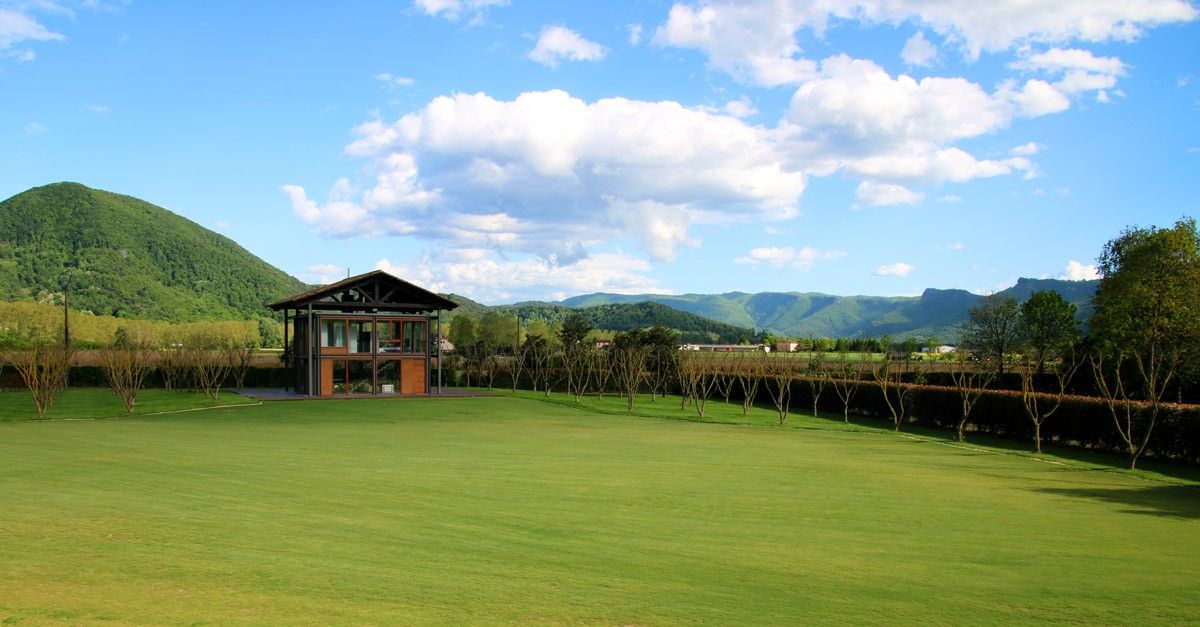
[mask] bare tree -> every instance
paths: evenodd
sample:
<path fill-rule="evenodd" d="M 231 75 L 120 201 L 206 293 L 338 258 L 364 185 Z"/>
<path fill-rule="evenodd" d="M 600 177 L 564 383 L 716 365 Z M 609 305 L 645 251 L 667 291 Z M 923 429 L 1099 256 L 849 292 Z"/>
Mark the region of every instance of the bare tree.
<path fill-rule="evenodd" d="M 1052 372 L 1056 386 L 1051 393 L 1039 393 L 1036 387 L 1037 375 L 1044 371 L 1049 352 L 1044 351 L 1036 354 L 1033 363 L 1026 362 L 1020 370 L 1023 404 L 1035 428 L 1035 452 L 1041 454 L 1041 430 L 1045 420 L 1052 416 L 1061 406 L 1065 399 L 1067 388 L 1083 360 L 1078 359 L 1073 351 L 1069 351 L 1060 356 L 1057 364 L 1052 364 Z"/>
<path fill-rule="evenodd" d="M 220 342 L 210 338 L 192 337 L 184 352 L 191 375 L 191 379 L 197 391 L 204 394 L 213 404 L 218 402 L 221 389 L 232 368 L 226 352 L 227 346 L 221 346 Z"/>
<path fill-rule="evenodd" d="M 818 408 L 819 398 L 830 378 L 828 373 L 824 367 L 822 354 L 817 352 L 813 352 L 805 371 L 806 376 L 805 378 L 810 388 L 812 399 L 812 413 L 813 417 L 818 417 Z"/>
<path fill-rule="evenodd" d="M 649 353 L 649 347 L 640 341 L 640 337 L 638 331 L 633 331 L 626 334 L 618 334 L 614 340 L 612 351 L 612 360 L 615 379 L 620 389 L 627 400 L 627 413 L 631 414 L 634 406 L 634 401 L 647 372 L 647 357 Z"/>
<path fill-rule="evenodd" d="M 891 349 L 885 346 L 884 358 L 879 366 L 871 370 L 872 375 L 876 382 L 894 423 L 894 430 L 898 432 L 906 420 L 911 403 L 914 387 L 904 381 L 905 376 L 912 368 L 912 362 L 904 355 L 894 354 Z"/>
<path fill-rule="evenodd" d="M 1137 402 L 1126 382 L 1127 375 L 1123 371 L 1123 367 L 1128 367 L 1128 357 L 1124 351 L 1115 351 L 1114 356 L 1109 359 L 1100 349 L 1089 355 L 1090 364 L 1097 387 L 1106 403 L 1117 430 L 1125 445 L 1130 458 L 1130 469 L 1136 468 L 1136 461 L 1146 449 L 1161 407 L 1160 396 L 1151 396 L 1151 401 L 1143 405 Z"/>
<path fill-rule="evenodd" d="M 960 398 L 961 413 L 957 425 L 957 439 L 961 442 L 965 440 L 965 426 L 969 420 L 970 413 L 996 375 L 996 371 L 990 368 L 978 369 L 972 361 L 971 352 L 959 348 L 952 356 L 950 363 L 950 377 Z M 1026 374 L 1022 371 L 1023 381 Z"/>
<path fill-rule="evenodd" d="M 161 348 L 156 352 L 155 359 L 165 389 L 170 390 L 184 389 L 189 387 L 189 377 L 190 369 L 188 365 L 188 352 L 181 346 L 175 345 Z"/>
<path fill-rule="evenodd" d="M 5 358 L 18 372 L 30 392 L 39 416 L 44 416 L 46 411 L 54 402 L 60 392 L 65 388 L 68 374 L 74 354 L 74 348 L 56 342 L 36 341 L 26 348 L 9 352 Z"/>
<path fill-rule="evenodd" d="M 742 402 L 743 416 L 747 416 L 750 408 L 753 404 L 763 377 L 763 359 L 757 354 L 743 354 L 735 361 L 734 368 L 736 378 L 742 393 Z"/>
<path fill-rule="evenodd" d="M 767 384 L 767 388 L 777 409 L 779 418 L 779 424 L 783 426 L 789 415 L 790 409 L 791 387 L 796 375 L 795 369 L 791 359 L 781 356 L 764 358 L 763 363 L 763 374 Z"/>
<path fill-rule="evenodd" d="M 226 361 L 230 364 L 230 368 L 234 378 L 235 387 L 243 389 L 246 374 L 258 344 L 256 339 L 231 340 L 224 349 Z"/>
<path fill-rule="evenodd" d="M 128 414 L 132 414 L 137 395 L 143 387 L 144 381 L 151 368 L 151 350 L 147 345 L 139 341 L 127 338 L 100 351 L 99 356 L 101 364 L 112 392 L 120 397 Z"/>
<path fill-rule="evenodd" d="M 613 367 L 610 353 L 606 350 L 602 348 L 596 348 L 588 352 L 589 363 L 596 386 L 597 398 L 602 399 L 605 392 L 613 375 Z"/>
<path fill-rule="evenodd" d="M 848 359 L 848 355 L 843 351 L 839 351 L 831 382 L 835 391 L 843 405 L 844 422 L 848 423 L 848 415 L 851 404 L 861 382 L 860 374 L 857 365 Z"/>
<path fill-rule="evenodd" d="M 689 353 L 680 357 L 678 365 L 681 377 L 686 378 L 689 397 L 701 420 L 705 417 L 706 404 L 721 375 L 717 371 L 719 367 L 715 360 L 706 358 L 698 353 Z"/>

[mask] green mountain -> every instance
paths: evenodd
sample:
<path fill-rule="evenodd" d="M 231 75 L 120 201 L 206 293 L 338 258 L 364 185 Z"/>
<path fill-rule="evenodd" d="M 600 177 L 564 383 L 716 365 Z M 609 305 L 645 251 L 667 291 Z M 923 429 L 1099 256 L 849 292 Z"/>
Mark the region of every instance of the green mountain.
<path fill-rule="evenodd" d="M 623 303 L 605 303 L 575 308 L 560 304 L 531 301 L 507 305 L 487 306 L 456 294 L 444 295 L 459 305 L 449 316 L 466 315 L 478 318 L 491 310 L 505 316 L 519 315 L 522 321 L 541 320 L 551 325 L 560 323 L 573 313 L 579 313 L 595 328 L 608 331 L 626 331 L 660 324 L 679 332 L 682 340 L 686 342 L 719 343 L 736 343 L 744 340 L 751 341 L 757 338 L 753 328 L 734 325 L 717 321 L 662 304 L 647 301 Z"/>
<path fill-rule="evenodd" d="M 303 283 L 246 251 L 233 241 L 162 208 L 132 197 L 92 189 L 77 183 L 58 183 L 27 190 L 0 203 L 0 300 L 58 299 L 67 286 L 71 308 L 122 317 L 175 321 L 247 318 L 269 314 L 264 304 L 307 288 Z"/>
<path fill-rule="evenodd" d="M 897 337 L 936 337 L 948 342 L 957 340 L 959 325 L 967 319 L 968 310 L 983 297 L 963 290 L 928 289 L 918 297 L 835 296 L 816 293 L 778 292 L 668 295 L 624 295 L 597 293 L 568 298 L 560 303 L 569 307 L 586 308 L 607 304 L 653 302 L 733 325 L 753 328 L 788 337 L 847 337 L 891 335 Z M 1056 290 L 1079 308 L 1081 321 L 1091 312 L 1090 302 L 1099 282 L 1022 278 L 1012 287 L 1000 292 L 1022 302 L 1037 290 Z"/>

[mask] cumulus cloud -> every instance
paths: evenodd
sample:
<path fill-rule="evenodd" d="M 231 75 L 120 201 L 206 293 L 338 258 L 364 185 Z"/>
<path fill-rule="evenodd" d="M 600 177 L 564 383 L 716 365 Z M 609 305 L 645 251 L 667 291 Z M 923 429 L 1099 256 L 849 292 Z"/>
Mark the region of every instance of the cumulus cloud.
<path fill-rule="evenodd" d="M 551 258 L 526 257 L 521 259 L 508 259 L 487 248 L 460 248 L 425 254 L 406 262 L 393 262 L 386 258 L 378 261 L 376 267 L 411 281 L 433 291 L 444 292 L 452 291 L 480 301 L 492 303 L 545 297 L 548 291 L 554 298 L 564 298 L 569 295 L 597 291 L 626 294 L 667 293 L 658 282 L 645 276 L 651 268 L 648 262 L 625 254 L 611 253 L 598 254 L 566 264 Z"/>
<path fill-rule="evenodd" d="M 482 20 L 487 9 L 494 6 L 503 6 L 508 4 L 508 0 L 414 0 L 414 7 L 429 16 L 439 16 L 452 21 L 457 21 L 467 15 L 474 24 Z"/>
<path fill-rule="evenodd" d="M 1088 91 L 1096 91 L 1098 100 L 1108 102 L 1107 90 L 1115 88 L 1118 78 L 1126 75 L 1126 64 L 1116 57 L 1096 57 L 1088 50 L 1053 48 L 1043 52 L 1028 54 L 1011 64 L 1013 68 L 1029 73 L 1038 73 L 1056 79 L 1052 87 L 1066 96 Z"/>
<path fill-rule="evenodd" d="M 1009 152 L 1012 156 L 1030 156 L 1038 154 L 1041 150 L 1042 146 L 1034 142 L 1028 142 L 1028 143 L 1013 147 Z"/>
<path fill-rule="evenodd" d="M 532 60 L 551 68 L 556 68 L 560 61 L 598 61 L 603 59 L 607 53 L 606 49 L 598 43 L 586 39 L 576 32 L 561 25 L 544 26 L 535 45 L 527 56 Z"/>
<path fill-rule="evenodd" d="M 938 197 L 935 202 L 942 203 L 959 203 L 963 202 L 963 198 L 961 196 L 952 194 L 949 194 Z"/>
<path fill-rule="evenodd" d="M 907 40 L 905 45 L 902 50 L 901 55 L 902 60 L 907 64 L 913 66 L 927 66 L 933 61 L 937 54 L 937 47 L 926 39 L 923 32 L 918 32 Z"/>
<path fill-rule="evenodd" d="M 300 273 L 301 277 L 308 283 L 322 285 L 332 283 L 345 278 L 347 269 L 334 264 L 315 264 L 307 267 L 304 272 Z"/>
<path fill-rule="evenodd" d="M 902 278 L 906 277 L 913 271 L 914 267 L 908 263 L 902 262 L 896 262 L 896 263 L 881 265 L 876 268 L 874 275 L 886 277 L 897 277 Z"/>
<path fill-rule="evenodd" d="M 794 216 L 806 182 L 801 171 L 787 164 L 773 131 L 724 115 L 688 108 L 673 102 L 649 102 L 615 98 L 588 103 L 557 90 L 525 93 L 508 102 L 481 93 L 443 96 L 389 124 L 376 120 L 359 125 L 346 153 L 370 160 L 358 190 L 347 179 L 336 183 L 325 204 L 316 203 L 300 186 L 284 186 L 298 217 L 326 235 L 410 234 L 463 246 L 486 247 L 561 259 L 585 257 L 587 250 L 621 237 L 635 239 L 653 260 L 671 260 L 679 247 L 696 244 L 688 233 L 690 225 L 787 219 Z"/>
<path fill-rule="evenodd" d="M 925 0 L 850 0 L 843 2 L 793 2 L 789 0 L 767 0 L 756 4 L 735 0 L 710 0 L 698 3 L 680 2 L 673 5 L 665 23 L 656 30 L 654 41 L 659 44 L 702 51 L 708 58 L 710 67 L 746 81 L 768 86 L 798 83 L 810 76 L 815 67 L 804 58 L 796 36 L 803 29 L 820 38 L 831 19 L 844 20 L 868 25 L 910 22 L 938 33 L 947 42 L 959 46 L 968 59 L 976 59 L 982 51 L 997 52 L 1034 44 L 1055 44 L 1071 41 L 1131 41 L 1140 37 L 1147 28 L 1197 19 L 1197 10 L 1186 0 L 1064 0 L 1040 3 L 1033 11 L 1026 0 L 998 0 L 990 2 L 929 2 Z"/>
<path fill-rule="evenodd" d="M 859 205 L 874 206 L 883 206 L 907 204 L 914 204 L 922 200 L 923 194 L 914 191 L 900 185 L 884 183 L 873 181 L 864 181 L 856 188 L 856 198 Z"/>
<path fill-rule="evenodd" d="M 872 61 L 837 55 L 821 62 L 819 76 L 802 84 L 793 95 L 781 130 L 789 134 L 794 154 L 805 160 L 807 169 L 817 174 L 827 174 L 841 168 L 863 177 L 893 179 L 923 179 L 933 181 L 963 181 L 1032 169 L 1029 160 L 1018 157 L 999 160 L 981 160 L 952 145 L 955 141 L 992 133 L 1009 125 L 1019 107 L 1009 86 L 991 93 L 963 78 L 928 77 L 918 80 L 904 74 L 894 77 Z"/>
<path fill-rule="evenodd" d="M 741 98 L 727 102 L 724 108 L 725 113 L 740 118 L 752 116 L 758 113 L 757 109 L 748 97 L 742 96 Z"/>
<path fill-rule="evenodd" d="M 1075 260 L 1070 260 L 1065 267 L 1064 272 L 1058 278 L 1063 280 L 1076 281 L 1094 280 L 1101 278 L 1098 268 L 1095 264 L 1088 265 Z"/>
<path fill-rule="evenodd" d="M 837 259 L 844 256 L 845 252 L 828 250 L 823 251 L 807 246 L 797 250 L 789 245 L 788 247 L 759 247 L 751 249 L 746 255 L 734 259 L 734 263 L 752 265 L 765 264 L 775 268 L 790 268 L 802 271 L 809 271 L 817 261 L 825 261 Z"/>

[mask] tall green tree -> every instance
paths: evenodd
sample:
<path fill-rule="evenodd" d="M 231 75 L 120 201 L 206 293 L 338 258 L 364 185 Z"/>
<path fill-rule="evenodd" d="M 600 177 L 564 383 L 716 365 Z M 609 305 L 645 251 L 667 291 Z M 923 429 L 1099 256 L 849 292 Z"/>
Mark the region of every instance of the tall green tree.
<path fill-rule="evenodd" d="M 1198 356 L 1200 340 L 1200 236 L 1194 219 L 1182 219 L 1171 228 L 1130 228 L 1107 244 L 1099 260 L 1102 279 L 1094 299 L 1094 309 L 1089 325 L 1093 348 L 1090 358 L 1097 385 L 1107 402 L 1115 424 L 1127 448 L 1132 469 L 1146 447 L 1158 417 L 1166 391 Z"/>
<path fill-rule="evenodd" d="M 998 294 L 991 294 L 969 309 L 969 318 L 961 327 L 961 342 L 966 348 L 979 354 L 1000 374 L 1004 374 L 1005 358 L 1018 348 L 1020 340 L 1020 310 L 1015 300 L 1010 296 Z"/>
<path fill-rule="evenodd" d="M 1079 334 L 1078 323 L 1076 319 L 1077 307 L 1067 301 L 1056 290 L 1036 291 L 1020 307 L 1020 329 L 1023 340 L 1033 354 L 1037 373 L 1042 375 L 1047 357 L 1060 354 L 1070 347 L 1078 340 Z"/>
<path fill-rule="evenodd" d="M 476 324 L 475 319 L 468 315 L 461 314 L 454 317 L 451 323 L 450 328 L 449 338 L 452 344 L 459 350 L 464 350 L 476 340 Z"/>

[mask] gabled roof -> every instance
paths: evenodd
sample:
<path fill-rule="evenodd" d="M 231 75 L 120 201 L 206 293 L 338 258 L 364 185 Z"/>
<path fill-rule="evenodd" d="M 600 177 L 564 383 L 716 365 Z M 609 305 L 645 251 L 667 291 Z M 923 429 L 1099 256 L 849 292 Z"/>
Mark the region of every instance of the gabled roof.
<path fill-rule="evenodd" d="M 358 311 L 405 312 L 417 312 L 455 309 L 458 305 L 452 301 L 381 270 L 376 270 L 297 294 L 268 305 L 272 310 L 297 309 L 311 304 L 314 310 Z"/>

